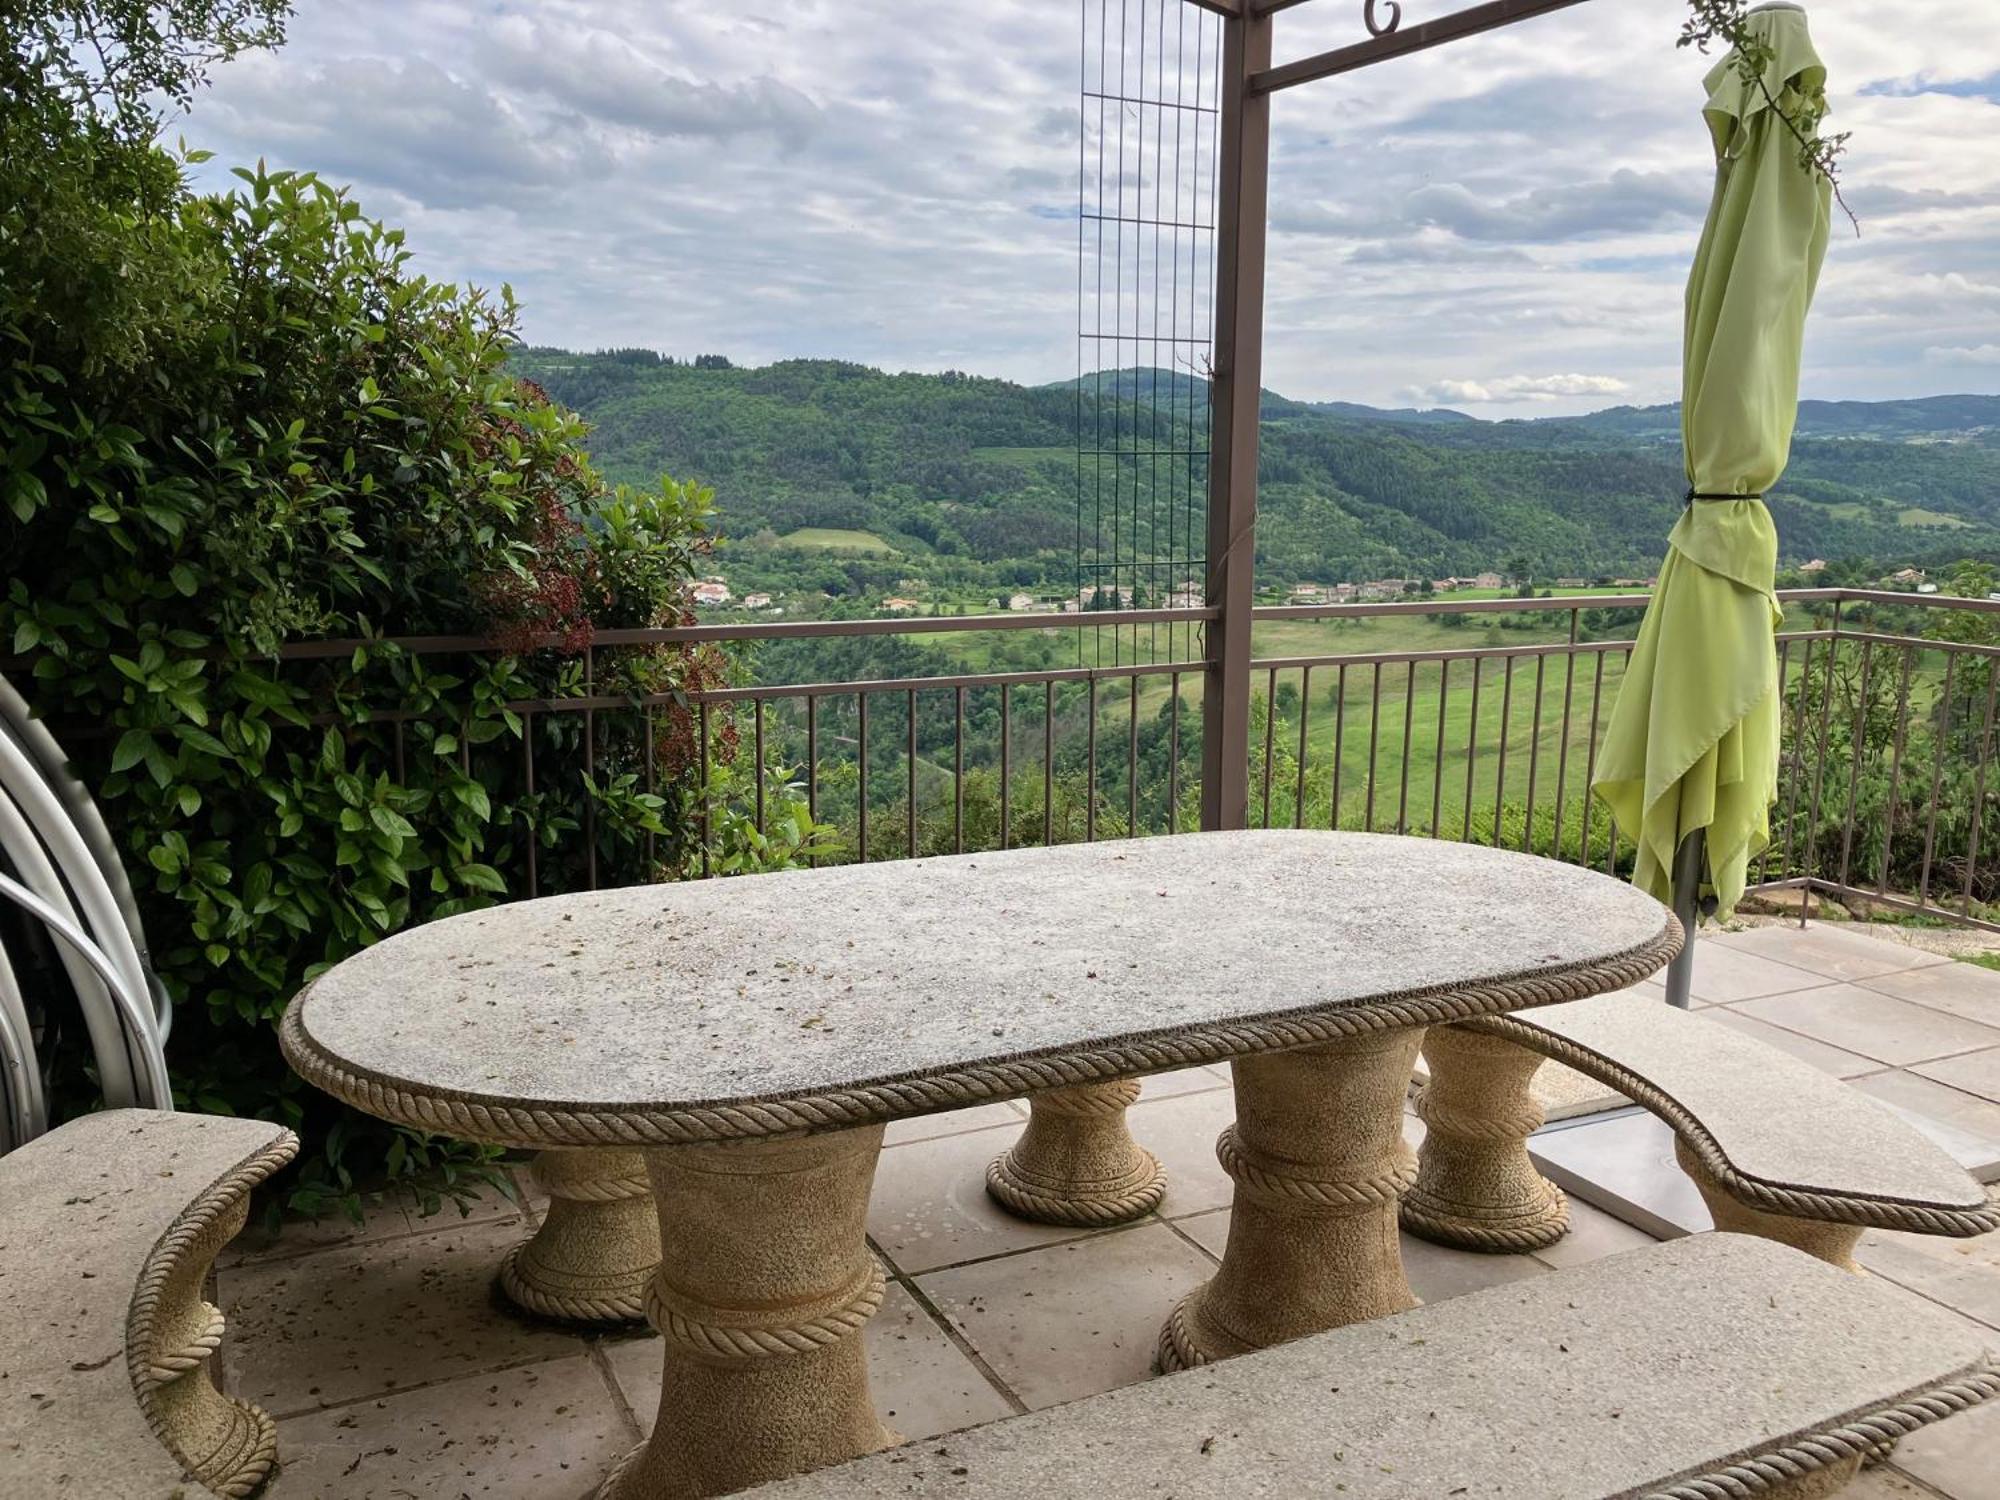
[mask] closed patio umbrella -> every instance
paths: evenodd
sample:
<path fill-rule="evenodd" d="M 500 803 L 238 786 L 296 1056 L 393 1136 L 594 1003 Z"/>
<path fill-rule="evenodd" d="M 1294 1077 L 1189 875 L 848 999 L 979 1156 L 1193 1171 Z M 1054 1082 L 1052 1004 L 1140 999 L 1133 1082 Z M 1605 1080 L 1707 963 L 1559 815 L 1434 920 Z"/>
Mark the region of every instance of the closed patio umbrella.
<path fill-rule="evenodd" d="M 1691 931 L 1699 899 L 1710 895 L 1725 915 L 1743 894 L 1749 862 L 1767 847 L 1779 752 L 1780 688 L 1774 636 L 1781 614 L 1773 591 L 1778 537 L 1762 496 L 1784 471 L 1795 421 L 1803 327 L 1828 239 L 1831 190 L 1826 178 L 1801 160 L 1800 140 L 1779 110 L 1813 124 L 1826 77 L 1800 7 L 1778 2 L 1748 12 L 1749 34 L 1766 52 L 1760 79 L 1743 75 L 1734 51 L 1706 75 L 1706 116 L 1718 164 L 1712 202 L 1686 288 L 1682 422 L 1689 500 L 1676 525 L 1610 721 L 1592 788 L 1639 847 L 1633 883 L 1674 905 Z M 1685 1006 L 1692 941 L 1669 973 L 1669 1000 Z"/>

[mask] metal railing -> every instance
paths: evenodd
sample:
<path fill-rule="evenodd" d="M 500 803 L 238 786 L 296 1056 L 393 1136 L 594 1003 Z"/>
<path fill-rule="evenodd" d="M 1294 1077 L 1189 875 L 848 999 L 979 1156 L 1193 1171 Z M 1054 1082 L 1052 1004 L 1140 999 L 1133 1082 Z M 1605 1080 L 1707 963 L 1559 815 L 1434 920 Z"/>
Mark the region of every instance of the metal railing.
<path fill-rule="evenodd" d="M 584 651 L 576 695 L 517 701 L 521 784 L 601 775 L 609 731 L 621 727 L 636 785 L 657 793 L 659 716 L 680 716 L 703 784 L 692 873 L 712 873 L 717 822 L 732 818 L 761 832 L 796 803 L 824 830 L 807 858 L 865 860 L 1185 831 L 1199 825 L 1204 657 L 1178 648 L 1168 659 L 1002 671 L 949 670 L 995 632 L 1048 631 L 1067 643 L 1083 632 L 1166 626 L 1171 641 L 1213 621 L 1211 609 L 803 621 L 602 632 Z M 1634 851 L 1586 791 L 1646 594 L 1476 600 L 1430 600 L 1257 608 L 1247 732 L 1252 825 L 1372 829 L 1494 843 L 1624 872 Z M 1789 590 L 1779 647 L 1786 731 L 1771 846 L 1751 872 L 1759 890 L 1803 889 L 1999 930 L 2000 873 L 1980 870 L 2000 828 L 1986 829 L 2000 602 L 1864 590 Z M 748 680 L 702 692 L 625 696 L 592 690 L 608 653 L 682 646 L 889 635 L 945 639 L 935 675 L 771 683 Z M 471 638 L 421 638 L 396 643 L 415 655 L 467 655 L 495 649 Z M 1352 649 L 1286 649 L 1301 626 L 1356 637 Z M 579 723 L 566 766 L 551 766 L 546 724 Z M 347 656 L 356 642 L 310 642 L 285 652 L 294 662 Z M 592 798 L 584 799 L 582 880 L 596 884 Z M 410 713 L 371 715 L 393 726 L 398 764 Z M 525 849 L 527 893 L 541 885 L 537 842 Z"/>

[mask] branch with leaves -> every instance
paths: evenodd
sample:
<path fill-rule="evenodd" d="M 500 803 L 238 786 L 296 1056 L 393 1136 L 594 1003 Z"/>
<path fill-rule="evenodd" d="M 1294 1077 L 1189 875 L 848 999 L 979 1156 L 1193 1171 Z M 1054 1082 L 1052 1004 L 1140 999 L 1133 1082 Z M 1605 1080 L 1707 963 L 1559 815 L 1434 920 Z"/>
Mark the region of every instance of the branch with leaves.
<path fill-rule="evenodd" d="M 1759 91 L 1775 116 L 1783 122 L 1798 144 L 1800 166 L 1828 181 L 1833 197 L 1859 234 L 1860 223 L 1840 192 L 1838 164 L 1850 138 L 1849 131 L 1823 136 L 1820 128 L 1829 110 L 1823 87 L 1807 91 L 1787 88 L 1782 97 L 1773 96 L 1766 75 L 1774 54 L 1770 45 L 1756 36 L 1750 26 L 1745 0 L 1689 0 L 1690 13 L 1676 46 L 1696 48 L 1705 54 L 1716 44 L 1733 50 L 1732 64 L 1741 77 Z"/>

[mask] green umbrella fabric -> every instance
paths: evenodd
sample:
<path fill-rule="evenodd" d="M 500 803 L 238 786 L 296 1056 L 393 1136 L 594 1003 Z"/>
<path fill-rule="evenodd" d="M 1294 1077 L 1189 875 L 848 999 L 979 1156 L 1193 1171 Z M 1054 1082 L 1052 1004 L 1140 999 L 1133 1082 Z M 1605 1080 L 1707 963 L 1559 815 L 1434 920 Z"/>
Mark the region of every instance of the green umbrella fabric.
<path fill-rule="evenodd" d="M 1774 593 L 1777 531 L 1761 497 L 1784 472 L 1795 421 L 1803 329 L 1828 239 L 1831 184 L 1800 161 L 1799 142 L 1770 101 L 1790 112 L 1798 100 L 1823 100 L 1825 74 L 1799 7 L 1774 3 L 1747 13 L 1752 36 L 1770 50 L 1760 86 L 1737 69 L 1734 51 L 1707 75 L 1706 117 L 1718 162 L 1713 198 L 1686 289 L 1682 423 L 1689 492 L 1692 499 L 1668 537 L 1669 549 L 1619 693 L 1592 786 L 1639 850 L 1633 883 L 1670 902 L 1675 853 L 1686 834 L 1707 830 L 1704 887 L 1725 915 L 1742 896 L 1749 864 L 1767 847 L 1779 752 L 1780 700 L 1775 634 L 1782 616 Z"/>

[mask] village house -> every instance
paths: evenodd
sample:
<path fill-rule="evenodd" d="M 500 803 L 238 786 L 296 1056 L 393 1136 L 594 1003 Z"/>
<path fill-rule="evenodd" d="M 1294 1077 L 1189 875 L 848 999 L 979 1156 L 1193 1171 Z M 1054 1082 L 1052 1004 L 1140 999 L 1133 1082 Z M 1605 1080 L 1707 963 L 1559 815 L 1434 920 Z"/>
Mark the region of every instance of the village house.
<path fill-rule="evenodd" d="M 920 608 L 921 600 L 899 596 L 893 596 L 884 599 L 882 607 L 886 613 L 897 614 L 911 613 Z"/>
<path fill-rule="evenodd" d="M 1914 567 L 1906 567 L 1895 572 L 1889 576 L 1889 582 L 1906 585 L 1917 585 L 1923 583 L 1926 577 L 1925 571 Z"/>
<path fill-rule="evenodd" d="M 769 607 L 772 602 L 772 596 L 768 593 L 759 592 L 747 594 L 742 601 L 742 606 L 747 610 L 761 610 Z"/>
<path fill-rule="evenodd" d="M 711 578 L 702 580 L 692 585 L 691 596 L 694 604 L 699 607 L 718 607 L 728 604 L 732 597 L 731 591 L 721 579 Z"/>
<path fill-rule="evenodd" d="M 1036 601 L 1032 595 L 1024 592 L 1016 592 L 1008 596 L 1005 607 L 1010 611 L 1017 612 L 1024 612 L 1034 609 Z"/>
<path fill-rule="evenodd" d="M 1497 572 L 1488 570 L 1477 574 L 1467 581 L 1471 587 L 1483 590 L 1497 589 L 1504 586 L 1504 578 Z"/>
<path fill-rule="evenodd" d="M 1827 564 L 1824 559 L 1815 558 L 1801 565 L 1797 570 L 1802 575 L 1816 575 L 1826 570 Z"/>

